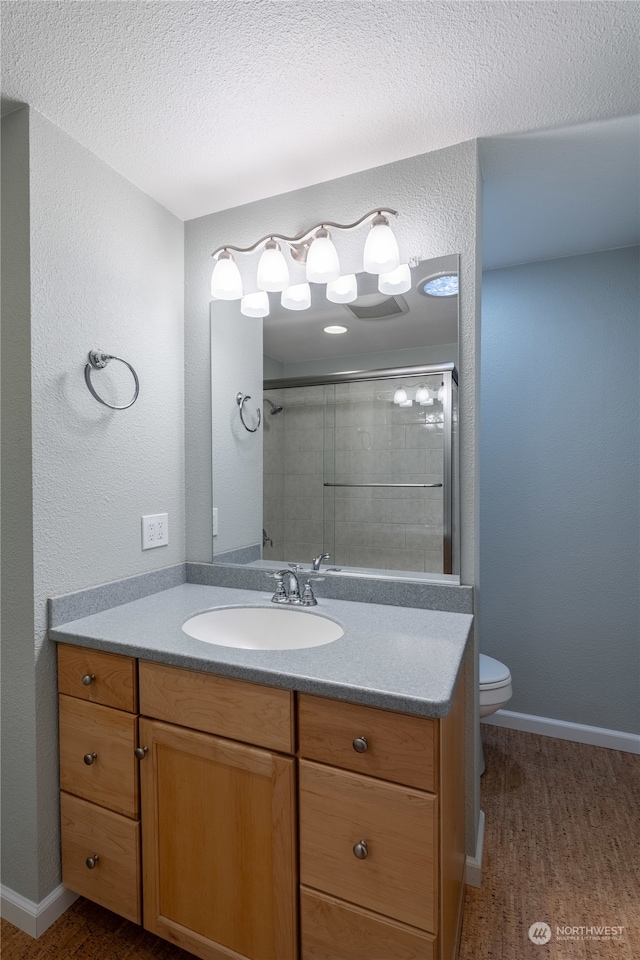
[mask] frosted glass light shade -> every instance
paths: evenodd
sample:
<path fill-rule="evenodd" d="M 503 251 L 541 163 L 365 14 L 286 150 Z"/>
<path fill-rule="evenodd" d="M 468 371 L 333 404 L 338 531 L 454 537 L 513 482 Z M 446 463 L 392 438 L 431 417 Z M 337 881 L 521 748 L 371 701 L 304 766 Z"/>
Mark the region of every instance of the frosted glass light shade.
<path fill-rule="evenodd" d="M 311 301 L 311 291 L 308 283 L 303 283 L 290 286 L 282 292 L 281 299 L 282 306 L 291 310 L 304 310 L 310 307 Z"/>
<path fill-rule="evenodd" d="M 340 267 L 337 251 L 327 231 L 319 230 L 309 248 L 306 264 L 306 275 L 307 281 L 318 283 L 327 283 L 337 280 L 340 275 Z"/>
<path fill-rule="evenodd" d="M 408 399 L 407 393 L 404 387 L 400 386 L 395 390 L 393 398 L 393 403 L 400 405 L 406 403 Z"/>
<path fill-rule="evenodd" d="M 211 297 L 222 300 L 236 300 L 242 298 L 242 281 L 237 265 L 230 254 L 224 255 L 224 251 L 217 260 L 211 277 Z"/>
<path fill-rule="evenodd" d="M 384 217 L 376 217 L 366 239 L 363 257 L 365 271 L 374 274 L 388 273 L 396 270 L 400 264 L 398 244 L 392 231 Z"/>
<path fill-rule="evenodd" d="M 355 274 L 351 274 L 342 276 L 335 280 L 327 284 L 326 292 L 326 296 L 329 301 L 336 303 L 349 303 L 353 301 L 357 298 L 357 282 Z"/>
<path fill-rule="evenodd" d="M 285 290 L 289 285 L 289 269 L 285 258 L 280 249 L 279 245 L 273 241 L 269 241 L 259 260 L 257 274 L 257 285 L 262 291 L 277 292 Z"/>
<path fill-rule="evenodd" d="M 417 389 L 415 398 L 417 402 L 421 404 L 425 404 L 429 402 L 430 398 L 430 392 L 428 387 L 424 384 L 420 384 Z"/>
<path fill-rule="evenodd" d="M 379 274 L 378 289 L 381 293 L 391 295 L 398 295 L 406 292 L 411 289 L 412 283 L 410 269 L 408 264 L 401 264 L 395 270 L 385 273 Z"/>
<path fill-rule="evenodd" d="M 260 291 L 255 293 L 249 294 L 242 297 L 240 310 L 242 314 L 248 317 L 253 317 L 260 318 L 269 315 L 270 306 L 267 292 Z"/>
<path fill-rule="evenodd" d="M 442 384 L 439 389 L 437 394 L 437 398 L 438 402 L 443 403 L 445 395 L 445 389 L 444 384 Z"/>

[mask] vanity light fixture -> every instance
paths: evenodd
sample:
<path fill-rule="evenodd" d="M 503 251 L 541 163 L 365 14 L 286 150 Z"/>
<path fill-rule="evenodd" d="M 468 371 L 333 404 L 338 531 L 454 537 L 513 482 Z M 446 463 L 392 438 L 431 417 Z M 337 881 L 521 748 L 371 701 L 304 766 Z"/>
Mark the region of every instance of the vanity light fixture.
<path fill-rule="evenodd" d="M 406 389 L 402 386 L 396 387 L 393 397 L 393 403 L 399 405 L 406 403 L 408 399 L 408 395 Z"/>
<path fill-rule="evenodd" d="M 418 386 L 415 398 L 416 402 L 424 406 L 433 404 L 433 400 L 429 388 L 423 383 Z"/>
<path fill-rule="evenodd" d="M 233 256 L 228 250 L 224 249 L 220 252 L 211 280 L 211 295 L 217 299 L 226 300 L 235 300 L 242 298 L 242 282 L 240 273 Z"/>
<path fill-rule="evenodd" d="M 341 325 L 331 325 L 324 328 L 324 333 L 332 335 L 338 335 L 346 333 L 349 329 L 345 326 Z"/>
<path fill-rule="evenodd" d="M 329 301 L 336 303 L 350 303 L 357 299 L 358 294 L 357 287 L 357 280 L 355 274 L 347 274 L 327 284 L 326 292 L 326 296 Z"/>
<path fill-rule="evenodd" d="M 311 291 L 308 283 L 302 283 L 289 286 L 282 292 L 281 299 L 282 306 L 288 309 L 298 311 L 308 309 L 311 304 Z"/>
<path fill-rule="evenodd" d="M 216 249 L 211 256 L 215 261 L 211 284 L 211 293 L 214 298 L 231 300 L 243 298 L 242 279 L 233 254 L 250 254 L 262 250 L 257 269 L 256 284 L 259 292 L 285 292 L 296 287 L 307 286 L 310 282 L 327 284 L 327 298 L 333 302 L 348 303 L 357 298 L 357 288 L 354 274 L 341 275 L 338 253 L 328 229 L 335 231 L 347 231 L 355 229 L 368 221 L 371 222 L 364 249 L 364 270 L 381 276 L 379 283 L 393 285 L 393 293 L 405 292 L 410 286 L 404 286 L 409 269 L 406 264 L 401 265 L 397 241 L 389 224 L 389 217 L 397 216 L 397 211 L 380 206 L 349 225 L 323 221 L 292 237 L 269 233 L 247 248 L 225 245 Z M 296 264 L 304 265 L 306 284 L 291 284 L 287 253 Z M 305 309 L 297 299 L 296 306 L 289 309 Z M 289 294 L 282 300 L 291 300 Z"/>
<path fill-rule="evenodd" d="M 380 211 L 374 218 L 365 243 L 363 258 L 365 271 L 374 274 L 385 274 L 396 270 L 400 264 L 398 246 L 394 235 L 389 225 L 389 221 Z"/>
<path fill-rule="evenodd" d="M 270 310 L 269 298 L 267 292 L 261 291 L 255 293 L 244 295 L 241 300 L 241 312 L 244 316 L 259 318 L 267 316 Z"/>
<path fill-rule="evenodd" d="M 409 265 L 405 263 L 400 265 L 394 270 L 379 275 L 378 286 L 378 290 L 382 293 L 390 295 L 398 295 L 406 292 L 410 290 L 412 285 L 411 275 Z"/>
<path fill-rule="evenodd" d="M 286 290 L 289 285 L 289 269 L 280 245 L 271 237 L 267 242 L 258 264 L 257 275 L 257 285 L 262 291 L 279 292 Z"/>
<path fill-rule="evenodd" d="M 316 233 L 308 251 L 306 265 L 306 277 L 309 282 L 326 283 L 337 281 L 340 276 L 340 268 L 338 254 L 327 230 L 322 226 Z"/>

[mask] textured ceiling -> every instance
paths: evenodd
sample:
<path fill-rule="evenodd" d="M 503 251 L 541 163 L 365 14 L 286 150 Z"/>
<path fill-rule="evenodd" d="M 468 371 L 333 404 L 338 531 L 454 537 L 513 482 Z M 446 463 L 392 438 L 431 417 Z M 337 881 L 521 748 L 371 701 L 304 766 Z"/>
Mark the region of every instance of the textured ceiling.
<path fill-rule="evenodd" d="M 30 104 L 183 220 L 475 138 L 592 121 L 635 113 L 638 105 L 638 4 L 625 2 L 429 2 L 422 0 L 220 0 L 216 2 L 2 2 L 3 87 L 5 104 Z"/>

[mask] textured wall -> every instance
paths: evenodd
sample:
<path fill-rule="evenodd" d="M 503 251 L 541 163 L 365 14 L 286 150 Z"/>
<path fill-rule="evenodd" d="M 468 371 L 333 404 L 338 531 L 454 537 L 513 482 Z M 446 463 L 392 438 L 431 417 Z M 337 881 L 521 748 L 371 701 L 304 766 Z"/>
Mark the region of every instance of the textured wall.
<path fill-rule="evenodd" d="M 403 255 L 424 260 L 459 252 L 461 269 L 459 362 L 460 392 L 462 583 L 477 583 L 477 521 L 475 496 L 477 456 L 476 419 L 477 402 L 478 272 L 480 193 L 476 142 L 468 142 L 436 152 L 422 155 L 187 222 L 185 226 L 186 501 L 187 557 L 194 562 L 212 560 L 211 517 L 212 497 L 210 383 L 210 326 L 209 317 L 211 262 L 210 253 L 224 242 L 245 247 L 270 231 L 291 235 L 324 218 L 350 223 L 377 205 L 388 205 L 400 211 L 394 227 Z M 472 777 L 474 744 L 478 737 L 472 731 L 477 694 L 475 682 L 468 689 L 469 745 L 468 765 L 470 780 L 468 816 L 469 845 L 473 848 L 479 803 L 478 788 Z M 362 238 L 358 230 L 341 239 L 343 270 L 361 270 Z M 238 258 L 248 292 L 254 279 L 255 259 Z"/>
<path fill-rule="evenodd" d="M 35 685 L 21 704 L 18 715 L 26 732 L 25 756 L 36 749 L 37 789 L 28 796 L 10 837 L 21 854 L 8 858 L 2 882 L 37 902 L 59 882 L 57 779 L 57 738 L 54 646 L 46 640 L 46 597 L 182 561 L 184 557 L 183 448 L 183 224 L 33 110 L 30 115 L 30 192 L 34 602 L 31 606 L 32 629 L 21 652 L 24 664 L 35 665 Z M 86 353 L 94 346 L 128 359 L 138 371 L 141 385 L 139 401 L 128 411 L 111 412 L 91 398 L 82 379 Z M 169 512 L 170 545 L 153 551 L 141 552 L 140 517 L 144 512 Z M 23 777 L 33 779 L 33 763 L 27 759 L 15 777 L 4 777 L 3 805 L 19 798 Z M 112 363 L 98 384 L 119 397 L 131 388 Z M 38 874 L 18 866 L 25 850 L 37 844 Z M 37 833 L 31 829 L 35 810 Z"/>
<path fill-rule="evenodd" d="M 514 678 L 514 695 L 509 710 L 631 732 L 640 732 L 639 678 L 640 674 L 639 448 L 639 248 L 634 247 L 487 272 L 483 283 L 481 525 L 482 606 L 480 612 L 483 651 L 507 663 Z"/>
<path fill-rule="evenodd" d="M 32 499 L 30 284 L 29 265 L 29 113 L 25 108 L 2 119 L 2 515 L 2 769 L 3 791 L 2 814 L 2 843 L 3 883 L 11 882 L 26 895 L 36 895 L 38 869 L 36 795 L 35 688 L 33 648 L 33 566 Z"/>

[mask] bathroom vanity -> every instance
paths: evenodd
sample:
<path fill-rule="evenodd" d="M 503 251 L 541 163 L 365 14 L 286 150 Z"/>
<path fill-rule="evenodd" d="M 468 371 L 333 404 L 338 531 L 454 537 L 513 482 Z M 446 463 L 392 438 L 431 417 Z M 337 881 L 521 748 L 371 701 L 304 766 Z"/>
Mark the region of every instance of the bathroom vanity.
<path fill-rule="evenodd" d="M 187 585 L 53 629 L 50 635 L 58 641 L 63 884 L 206 960 L 321 960 L 451 960 L 457 956 L 464 890 L 464 679 L 461 668 L 471 616 L 326 601 L 345 627 L 345 639 L 315 650 L 262 652 L 215 647 L 175 634 L 174 625 L 183 622 L 194 591 L 207 591 L 222 603 L 245 592 Z M 362 684 L 337 682 L 349 652 L 357 675 L 366 625 L 346 622 L 343 610 L 377 619 L 368 652 L 376 658 Z M 376 637 L 383 637 L 387 616 L 396 621 L 395 634 L 387 642 L 389 663 L 382 663 Z M 419 677 L 431 655 L 448 649 L 448 662 Z M 128 622 L 132 638 L 141 617 L 148 627 L 137 639 L 126 639 L 123 632 Z M 424 622 L 413 658 L 410 631 Z M 156 645 L 149 634 L 149 611 L 155 609 Z M 375 671 L 387 684 L 371 685 Z M 439 622 L 444 640 L 431 637 Z M 253 592 L 253 605 L 265 601 Z M 422 684 L 424 698 L 413 697 Z M 281 672 L 290 657 L 290 673 Z"/>

